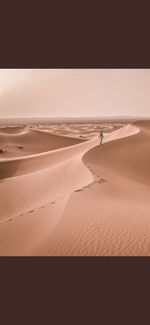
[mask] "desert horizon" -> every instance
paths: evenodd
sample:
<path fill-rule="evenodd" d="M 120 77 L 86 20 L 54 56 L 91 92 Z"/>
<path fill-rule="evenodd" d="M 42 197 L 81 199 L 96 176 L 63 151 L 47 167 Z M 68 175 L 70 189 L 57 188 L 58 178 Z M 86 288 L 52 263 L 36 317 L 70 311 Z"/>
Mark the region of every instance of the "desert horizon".
<path fill-rule="evenodd" d="M 0 256 L 150 256 L 150 205 L 149 201 L 150 183 L 150 120 L 149 111 L 150 97 L 149 93 L 150 75 L 149 70 L 128 69 L 124 71 L 120 69 L 91 69 L 73 69 L 54 69 L 31 70 L 13 69 L 3 70 L 0 74 Z"/>

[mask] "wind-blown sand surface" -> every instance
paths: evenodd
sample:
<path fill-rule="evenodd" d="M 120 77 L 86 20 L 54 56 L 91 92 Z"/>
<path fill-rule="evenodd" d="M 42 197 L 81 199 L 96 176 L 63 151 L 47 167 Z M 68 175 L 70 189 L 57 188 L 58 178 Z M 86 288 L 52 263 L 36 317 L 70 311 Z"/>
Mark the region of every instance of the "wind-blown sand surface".
<path fill-rule="evenodd" d="M 72 137 L 63 137 L 46 132 L 43 130 L 34 129 L 26 128 L 10 128 L 0 128 L 0 148 L 3 149 L 3 154 L 1 154 L 0 159 L 4 158 L 4 161 L 6 161 L 6 158 L 13 158 L 26 156 L 44 152 L 44 153 L 48 151 L 64 147 L 70 146 L 74 144 L 82 142 L 83 140 L 71 138 Z"/>
<path fill-rule="evenodd" d="M 54 135 L 45 130 L 32 130 L 25 128 L 13 130 L 0 130 L 0 146 L 9 144 L 22 145 L 22 154 L 18 153 L 18 149 L 14 146 L 12 151 L 8 148 L 8 157 L 1 152 L 0 162 L 0 255 L 114 255 L 150 255 L 150 205 L 149 201 L 150 191 L 150 121 L 139 121 L 125 126 L 110 133 L 105 133 L 105 143 L 100 147 L 97 135 L 86 141 L 77 138 Z"/>

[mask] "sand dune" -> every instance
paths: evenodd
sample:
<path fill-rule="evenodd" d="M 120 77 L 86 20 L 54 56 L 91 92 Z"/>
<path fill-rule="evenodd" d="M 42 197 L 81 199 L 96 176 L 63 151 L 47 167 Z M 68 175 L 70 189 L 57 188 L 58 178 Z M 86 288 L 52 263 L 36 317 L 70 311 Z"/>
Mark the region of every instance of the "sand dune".
<path fill-rule="evenodd" d="M 3 159 L 20 157 L 37 154 L 37 153 L 46 152 L 56 149 L 73 145 L 79 143 L 83 141 L 82 139 L 76 139 L 69 137 L 58 136 L 45 131 L 27 128 L 5 128 L 4 131 L 0 128 L 0 148 L 3 149 L 3 153 L 0 154 L 0 161 Z"/>
<path fill-rule="evenodd" d="M 40 242 L 46 238 L 51 232 L 56 222 L 62 214 L 64 205 L 71 193 L 93 179 L 92 175 L 84 165 L 82 161 L 82 156 L 87 150 L 93 146 L 93 141 L 81 144 L 66 148 L 62 151 L 58 150 L 53 153 L 54 157 L 48 157 L 49 162 L 46 169 L 45 167 L 36 172 L 30 173 L 16 177 L 9 178 L 1 182 L 0 190 L 1 206 L 0 247 L 0 254 L 8 255 L 12 252 L 15 254 L 31 254 L 36 252 L 33 250 L 34 246 L 38 247 Z M 27 245 L 27 241 L 31 244 Z M 51 165 L 49 164 L 52 159 Z M 41 234 L 41 229 L 43 229 Z"/>
<path fill-rule="evenodd" d="M 1 127 L 0 130 L 0 134 L 12 134 L 10 135 L 17 134 L 21 134 L 19 133 L 24 132 L 24 127 Z"/>
<path fill-rule="evenodd" d="M 0 154 L 0 179 L 16 176 L 38 170 L 44 167 L 46 167 L 58 162 L 59 157 L 58 156 L 57 151 L 55 156 L 55 150 L 57 149 L 69 147 L 83 142 L 84 140 L 80 139 L 76 139 L 69 137 L 60 136 L 49 134 L 50 133 L 34 130 L 28 130 L 18 136 L 2 136 L 0 133 L 0 146 L 4 149 L 4 146 L 10 150 Z M 59 155 L 62 156 L 64 151 L 60 151 Z"/>
<path fill-rule="evenodd" d="M 109 140 L 114 140 L 113 142 L 109 142 L 101 146 L 97 146 L 84 155 L 84 162 L 94 176 L 94 181 L 74 194 L 66 206 L 61 222 L 53 234 L 46 254 L 55 255 L 150 255 L 150 238 L 149 240 L 150 229 L 149 216 L 150 216 L 149 193 L 149 186 L 144 184 L 143 172 L 149 178 L 149 170 L 145 170 L 145 159 L 150 164 L 150 157 L 146 147 L 145 155 L 136 166 L 136 161 L 138 158 L 136 148 L 134 153 L 135 139 L 143 141 L 143 145 L 148 142 L 147 138 L 149 131 L 149 123 L 142 122 L 126 128 L 117 132 L 118 136 L 120 132 L 121 139 L 114 138 L 114 134 L 109 134 Z M 126 143 L 129 151 L 126 151 L 123 158 L 120 151 Z M 128 156 L 135 160 L 135 166 L 131 165 L 129 169 Z M 137 126 L 140 128 L 142 124 L 141 133 L 137 133 Z M 143 154 L 143 146 L 141 150 L 139 154 Z M 137 181 L 139 173 L 141 181 Z M 117 162 L 122 158 L 121 165 Z M 119 144 L 118 151 L 114 149 Z M 114 170 L 116 160 L 118 165 Z M 137 134 L 133 135 L 134 130 Z M 128 137 L 124 137 L 125 133 Z M 115 156 L 118 152 L 118 157 Z M 126 176 L 123 172 L 126 171 Z"/>
<path fill-rule="evenodd" d="M 26 156 L 1 159 L 0 164 L 1 177 L 0 188 L 0 195 L 1 199 L 0 208 L 0 255 L 133 255 L 150 255 L 150 224 L 149 220 L 150 212 L 149 198 L 150 174 L 149 170 L 150 162 L 149 146 L 150 136 L 150 121 L 140 121 L 126 126 L 111 133 L 105 134 L 105 143 L 100 147 L 98 137 L 83 142 L 78 139 L 72 139 L 65 137 L 54 136 L 41 131 L 28 131 L 26 135 L 32 135 L 32 144 L 33 150 L 32 154 Z M 46 147 L 45 152 L 37 151 L 36 144 L 41 151 L 42 141 L 36 141 L 36 137 L 45 137 L 55 143 L 55 148 Z M 17 137 L 25 137 L 21 129 Z"/>
<path fill-rule="evenodd" d="M 92 163 L 92 165 L 99 165 L 103 168 L 107 169 L 112 172 L 118 175 L 124 176 L 131 179 L 144 184 L 150 185 L 150 153 L 149 149 L 150 143 L 150 122 L 144 123 L 145 127 L 142 128 L 140 123 L 137 124 L 140 129 L 140 132 L 134 135 L 128 139 L 127 137 L 115 140 L 112 145 L 111 140 L 110 142 L 111 135 L 109 135 L 109 142 L 101 147 L 97 146 L 90 153 L 89 158 L 89 163 Z"/>

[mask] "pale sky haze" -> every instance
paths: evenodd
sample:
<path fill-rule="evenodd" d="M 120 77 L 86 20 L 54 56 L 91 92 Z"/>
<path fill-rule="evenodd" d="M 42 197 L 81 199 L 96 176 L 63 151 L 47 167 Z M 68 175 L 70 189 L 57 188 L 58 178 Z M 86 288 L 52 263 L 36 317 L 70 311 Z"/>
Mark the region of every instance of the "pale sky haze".
<path fill-rule="evenodd" d="M 64 117 L 117 116 L 141 116 L 150 117 L 150 69 L 0 69 L 0 117 Z"/>

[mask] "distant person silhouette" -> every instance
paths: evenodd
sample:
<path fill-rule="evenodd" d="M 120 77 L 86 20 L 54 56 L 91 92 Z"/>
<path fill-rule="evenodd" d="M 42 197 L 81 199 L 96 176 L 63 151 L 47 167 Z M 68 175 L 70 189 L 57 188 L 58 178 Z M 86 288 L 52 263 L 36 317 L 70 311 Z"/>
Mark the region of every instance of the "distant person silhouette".
<path fill-rule="evenodd" d="M 103 143 L 104 136 L 104 132 L 105 131 L 101 130 L 99 135 L 100 141 L 101 146 Z"/>

